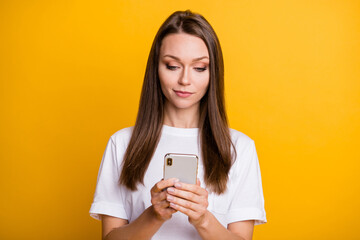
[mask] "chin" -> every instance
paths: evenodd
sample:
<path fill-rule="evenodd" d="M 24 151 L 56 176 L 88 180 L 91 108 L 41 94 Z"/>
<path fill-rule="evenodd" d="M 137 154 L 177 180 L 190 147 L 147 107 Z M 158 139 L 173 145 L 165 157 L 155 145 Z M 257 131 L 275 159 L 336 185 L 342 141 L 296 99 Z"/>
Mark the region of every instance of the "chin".
<path fill-rule="evenodd" d="M 182 109 L 180 110 L 189 109 L 194 107 L 198 104 L 194 103 L 173 103 L 172 102 L 171 107 L 173 107 L 177 109 Z"/>

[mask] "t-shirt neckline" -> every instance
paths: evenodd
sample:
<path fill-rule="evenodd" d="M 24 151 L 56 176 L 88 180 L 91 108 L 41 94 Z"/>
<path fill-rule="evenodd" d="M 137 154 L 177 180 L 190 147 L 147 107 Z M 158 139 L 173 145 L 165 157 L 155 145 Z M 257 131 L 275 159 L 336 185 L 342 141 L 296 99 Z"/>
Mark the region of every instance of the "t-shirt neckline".
<path fill-rule="evenodd" d="M 172 135 L 187 136 L 197 136 L 199 132 L 199 128 L 184 128 L 172 127 L 164 124 L 162 128 L 162 132 L 168 134 Z"/>

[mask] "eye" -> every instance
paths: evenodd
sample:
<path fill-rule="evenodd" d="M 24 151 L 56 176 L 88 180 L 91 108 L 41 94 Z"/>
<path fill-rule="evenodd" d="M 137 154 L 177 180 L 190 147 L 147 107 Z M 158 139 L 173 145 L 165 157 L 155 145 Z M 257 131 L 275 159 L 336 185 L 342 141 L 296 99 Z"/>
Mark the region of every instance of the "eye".
<path fill-rule="evenodd" d="M 178 68 L 180 67 L 166 64 L 166 68 L 170 70 L 174 70 L 173 71 L 177 69 Z"/>
<path fill-rule="evenodd" d="M 206 70 L 208 68 L 205 67 L 201 68 L 199 67 L 195 67 L 194 69 L 199 72 L 202 72 Z"/>

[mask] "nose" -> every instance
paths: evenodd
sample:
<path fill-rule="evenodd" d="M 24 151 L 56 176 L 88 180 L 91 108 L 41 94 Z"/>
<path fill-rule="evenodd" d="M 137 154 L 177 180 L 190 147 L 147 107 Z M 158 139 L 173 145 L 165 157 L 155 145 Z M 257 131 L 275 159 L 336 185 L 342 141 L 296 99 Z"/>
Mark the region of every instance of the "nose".
<path fill-rule="evenodd" d="M 181 76 L 179 78 L 178 83 L 181 85 L 189 85 L 190 83 L 189 75 L 188 70 L 189 69 L 185 68 L 184 69 L 182 72 Z"/>

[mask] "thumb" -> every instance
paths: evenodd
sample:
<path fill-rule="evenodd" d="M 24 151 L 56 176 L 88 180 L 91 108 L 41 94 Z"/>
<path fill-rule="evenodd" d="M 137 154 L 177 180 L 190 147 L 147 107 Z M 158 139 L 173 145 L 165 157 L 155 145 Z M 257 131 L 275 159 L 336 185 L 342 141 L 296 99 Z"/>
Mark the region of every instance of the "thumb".
<path fill-rule="evenodd" d="M 200 186 L 201 183 L 199 178 L 197 178 L 197 180 L 196 185 Z"/>

